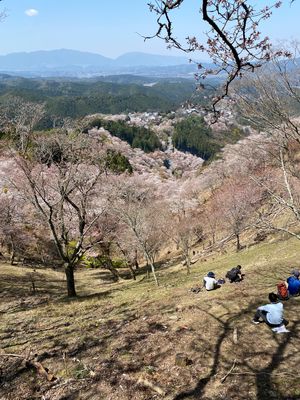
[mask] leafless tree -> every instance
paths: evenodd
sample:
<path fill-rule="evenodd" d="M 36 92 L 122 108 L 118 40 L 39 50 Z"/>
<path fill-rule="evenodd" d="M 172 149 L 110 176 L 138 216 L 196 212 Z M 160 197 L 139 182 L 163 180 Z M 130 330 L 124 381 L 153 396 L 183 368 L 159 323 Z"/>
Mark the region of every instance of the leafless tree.
<path fill-rule="evenodd" d="M 5 106 L 1 111 L 0 121 L 2 130 L 8 133 L 16 143 L 18 148 L 22 153 L 26 152 L 33 135 L 34 129 L 39 121 L 45 116 L 45 105 L 43 104 L 30 102 L 26 101 L 19 97 L 10 97 Z"/>
<path fill-rule="evenodd" d="M 298 87 L 300 74 L 299 64 L 297 58 L 297 45 L 295 57 L 289 61 L 274 59 L 271 70 L 267 69 L 247 78 L 236 87 L 235 94 L 242 116 L 258 129 L 264 131 L 266 136 L 265 148 L 268 153 L 268 162 L 261 159 L 261 168 L 251 174 L 252 180 L 266 192 L 266 203 L 260 210 L 257 225 L 260 229 L 283 232 L 300 239 L 299 231 L 300 225 L 300 167 L 298 157 L 300 146 L 300 122 L 298 117 L 300 108 L 300 96 Z"/>
<path fill-rule="evenodd" d="M 300 236 L 299 232 L 300 226 L 300 167 L 297 155 L 300 150 L 300 144 L 292 145 L 290 143 L 283 148 L 278 149 L 280 161 L 278 167 L 274 166 L 271 173 L 268 174 L 268 179 L 262 174 L 259 176 L 252 175 L 252 180 L 263 189 L 264 189 L 267 195 L 267 201 L 260 211 L 255 225 L 260 229 L 265 230 L 283 232 L 300 240 Z"/>
<path fill-rule="evenodd" d="M 287 60 L 274 58 L 270 64 L 262 70 L 250 75 L 246 75 L 243 80 L 235 84 L 233 94 L 237 104 L 237 108 L 244 120 L 258 130 L 264 131 L 275 140 L 276 136 L 282 143 L 282 139 L 299 141 L 300 135 L 297 117 L 299 115 L 300 103 L 300 97 L 298 88 L 300 75 L 300 67 L 298 57 L 298 50 L 296 46 L 293 59 Z"/>

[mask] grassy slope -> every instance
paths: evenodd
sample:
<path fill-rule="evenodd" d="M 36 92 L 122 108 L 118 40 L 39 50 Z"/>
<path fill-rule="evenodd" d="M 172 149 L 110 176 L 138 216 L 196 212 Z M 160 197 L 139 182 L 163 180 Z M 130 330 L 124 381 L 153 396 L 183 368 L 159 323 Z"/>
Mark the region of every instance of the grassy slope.
<path fill-rule="evenodd" d="M 161 288 L 155 289 L 152 281 L 145 280 L 135 283 L 128 280 L 118 284 L 104 283 L 102 271 L 86 271 L 77 273 L 79 299 L 71 302 L 60 295 L 64 287 L 63 274 L 53 271 L 39 272 L 41 279 L 38 283 L 39 293 L 34 296 L 28 295 L 29 282 L 27 276 L 29 269 L 0 265 L 0 341 L 1 353 L 23 353 L 30 350 L 39 355 L 40 361 L 60 378 L 57 383 L 48 383 L 31 371 L 23 371 L 18 359 L 0 357 L 2 376 L 0 382 L 0 399 L 41 399 L 43 394 L 45 399 L 158 399 L 163 397 L 152 390 L 136 383 L 141 376 L 164 389 L 167 399 L 300 399 L 298 373 L 300 338 L 299 297 L 284 303 L 286 318 L 290 320 L 290 334 L 275 335 L 263 324 L 256 326 L 249 323 L 257 306 L 266 302 L 268 292 L 274 289 L 278 280 L 285 278 L 292 267 L 299 266 L 298 253 L 299 242 L 292 240 L 257 245 L 238 254 L 212 255 L 207 260 L 194 264 L 192 273 L 188 278 L 180 265 L 169 265 L 159 270 Z M 200 281 L 207 271 L 211 270 L 224 277 L 226 270 L 237 264 L 241 264 L 246 274 L 246 280 L 239 284 L 226 284 L 216 292 L 193 294 L 188 289 Z M 182 352 L 188 354 L 191 364 L 185 367 L 174 366 L 175 355 Z M 232 373 L 222 384 L 221 379 L 230 369 L 235 359 L 237 364 Z M 233 344 L 233 328 L 237 328 L 239 343 Z"/>

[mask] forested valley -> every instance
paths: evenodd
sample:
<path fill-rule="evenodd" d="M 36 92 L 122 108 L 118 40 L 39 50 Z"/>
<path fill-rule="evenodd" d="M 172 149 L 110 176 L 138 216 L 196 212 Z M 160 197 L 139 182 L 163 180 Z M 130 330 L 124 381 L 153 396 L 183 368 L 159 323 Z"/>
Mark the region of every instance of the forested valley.
<path fill-rule="evenodd" d="M 0 82 L 0 292 L 1 304 L 0 399 L 173 399 L 299 399 L 297 379 L 299 337 L 298 298 L 291 299 L 284 305 L 292 326 L 288 335 L 272 335 L 267 327 L 254 327 L 250 322 L 256 308 L 294 266 L 299 268 L 298 252 L 300 236 L 300 193 L 299 176 L 300 160 L 298 64 L 295 57 L 295 68 L 289 68 L 290 60 L 275 61 L 273 66 L 245 76 L 231 86 L 231 98 L 222 99 L 217 117 L 209 105 L 217 87 L 196 91 L 193 80 L 157 80 L 130 76 L 98 79 L 64 79 L 20 78 L 2 74 Z M 212 292 L 203 289 L 203 278 L 211 270 L 225 281 L 226 270 L 241 264 L 246 277 L 238 285 L 227 282 Z"/>

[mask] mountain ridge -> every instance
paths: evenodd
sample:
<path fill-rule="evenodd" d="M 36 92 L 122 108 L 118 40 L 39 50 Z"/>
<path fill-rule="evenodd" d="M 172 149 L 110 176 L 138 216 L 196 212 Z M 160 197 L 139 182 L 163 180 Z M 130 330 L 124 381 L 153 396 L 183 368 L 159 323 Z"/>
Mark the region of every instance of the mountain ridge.
<path fill-rule="evenodd" d="M 159 66 L 172 65 L 180 65 L 188 63 L 188 59 L 181 57 L 154 54 L 139 52 L 129 52 L 121 55 L 114 59 L 102 55 L 97 53 L 81 51 L 69 49 L 56 49 L 54 50 L 41 50 L 30 52 L 15 52 L 4 55 L 0 55 L 0 68 L 7 67 L 17 67 L 13 64 L 20 61 L 29 63 L 32 62 L 46 63 L 50 61 L 52 65 L 62 66 L 66 63 L 70 65 L 79 65 L 84 66 L 88 65 L 93 66 L 102 66 L 115 64 L 119 66 L 123 66 L 144 65 L 146 59 L 148 65 L 155 65 Z"/>
<path fill-rule="evenodd" d="M 5 73 L 18 73 L 24 76 L 30 74 L 38 76 L 95 76 L 101 74 L 105 75 L 114 74 L 128 74 L 158 76 L 176 76 L 193 75 L 197 69 L 196 65 L 189 62 L 188 58 L 183 57 L 154 54 L 139 52 L 131 52 L 125 53 L 114 59 L 106 57 L 100 54 L 75 50 L 65 49 L 59 49 L 55 50 L 42 50 L 30 52 L 17 52 L 4 55 L 0 55 L 0 72 Z"/>

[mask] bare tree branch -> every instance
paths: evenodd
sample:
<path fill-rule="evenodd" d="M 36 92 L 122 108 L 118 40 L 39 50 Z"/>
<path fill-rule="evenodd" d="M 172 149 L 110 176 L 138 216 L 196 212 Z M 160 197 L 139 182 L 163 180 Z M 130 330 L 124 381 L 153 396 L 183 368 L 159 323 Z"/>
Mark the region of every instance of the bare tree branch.
<path fill-rule="evenodd" d="M 158 28 L 152 36 L 144 36 L 145 40 L 157 37 L 164 40 L 168 46 L 184 51 L 185 53 L 206 52 L 214 66 L 210 68 L 204 68 L 202 64 L 196 61 L 198 68 L 201 72 L 195 75 L 198 81 L 205 79 L 209 75 L 226 75 L 226 79 L 220 94 L 213 99 L 212 107 L 216 115 L 218 110 L 216 108 L 217 104 L 228 95 L 231 83 L 247 71 L 253 71 L 271 59 L 274 54 L 289 57 L 291 53 L 281 50 L 273 50 L 268 37 L 262 38 L 258 28 L 261 22 L 271 17 L 273 10 L 281 6 L 281 0 L 260 8 L 250 0 L 241 0 L 237 1 L 231 0 L 224 1 L 218 0 L 202 0 L 199 12 L 209 28 L 206 41 L 200 41 L 194 36 L 188 36 L 185 42 L 177 38 L 174 32 L 176 25 L 174 21 L 173 12 L 186 4 L 185 0 L 159 0 L 148 4 L 150 10 L 156 14 Z"/>

